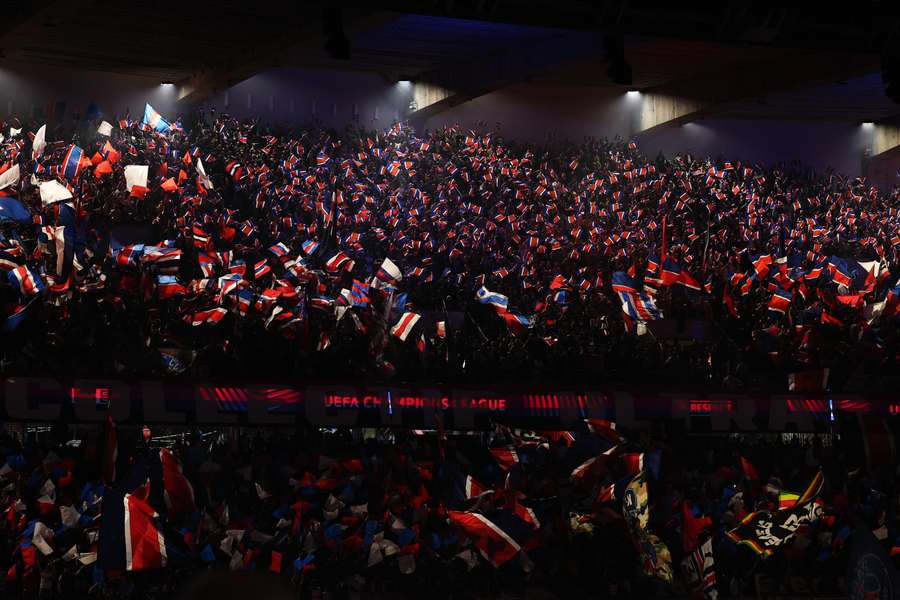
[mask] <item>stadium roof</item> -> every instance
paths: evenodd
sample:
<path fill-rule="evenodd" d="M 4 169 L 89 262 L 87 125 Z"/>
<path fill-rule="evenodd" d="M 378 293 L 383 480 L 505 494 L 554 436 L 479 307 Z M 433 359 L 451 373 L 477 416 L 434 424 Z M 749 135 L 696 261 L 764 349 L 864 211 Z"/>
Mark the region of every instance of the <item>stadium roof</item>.
<path fill-rule="evenodd" d="M 667 95 L 691 94 L 703 110 L 738 116 L 890 122 L 900 111 L 883 93 L 879 54 L 899 19 L 881 2 L 857 2 L 850 8 L 806 11 L 775 6 L 762 8 L 735 3 L 703 2 L 672 8 L 670 3 L 591 2 L 579 0 L 463 0 L 323 3 L 274 0 L 252 3 L 229 0 L 202 0 L 173 4 L 150 1 L 15 0 L 7 4 L 0 30 L 0 61 L 126 74 L 181 84 L 184 103 L 195 103 L 271 66 L 308 66 L 377 72 L 392 80 L 406 79 L 432 83 L 448 90 L 449 97 L 428 109 L 433 112 L 522 79 L 556 85 L 592 85 L 624 88 L 607 78 L 609 39 L 624 35 L 624 53 L 635 74 L 630 88 Z M 327 42 L 343 31 L 351 59 L 337 58 Z"/>

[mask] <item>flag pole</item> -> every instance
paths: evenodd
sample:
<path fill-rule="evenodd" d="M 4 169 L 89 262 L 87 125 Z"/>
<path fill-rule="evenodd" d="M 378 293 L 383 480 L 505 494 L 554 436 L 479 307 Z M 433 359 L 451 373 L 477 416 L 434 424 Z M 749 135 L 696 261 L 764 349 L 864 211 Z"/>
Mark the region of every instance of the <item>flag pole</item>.
<path fill-rule="evenodd" d="M 702 265 L 702 271 L 705 273 L 707 258 L 708 249 L 710 238 L 710 224 L 708 221 L 704 251 Z"/>
<path fill-rule="evenodd" d="M 479 325 L 475 321 L 471 316 L 467 310 L 466 312 L 466 316 L 475 326 L 478 331 L 482 337 L 484 341 L 487 341 L 488 339 Z"/>
<path fill-rule="evenodd" d="M 661 245 L 660 268 L 662 268 L 662 264 L 665 262 L 667 253 L 667 215 L 664 214 L 662 218 L 661 231 L 661 236 L 662 240 Z"/>

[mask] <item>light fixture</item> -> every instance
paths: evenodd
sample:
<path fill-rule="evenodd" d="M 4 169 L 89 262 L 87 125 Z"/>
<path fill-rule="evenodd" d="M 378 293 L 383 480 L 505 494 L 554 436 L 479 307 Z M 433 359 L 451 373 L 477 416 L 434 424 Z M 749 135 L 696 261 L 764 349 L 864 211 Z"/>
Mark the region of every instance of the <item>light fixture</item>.
<path fill-rule="evenodd" d="M 863 122 L 862 125 L 865 128 L 869 128 L 874 127 L 874 122 Z"/>
<path fill-rule="evenodd" d="M 627 96 L 632 97 L 637 97 L 641 95 L 640 91 L 636 90 L 630 90 L 626 92 Z"/>
<path fill-rule="evenodd" d="M 174 82 L 173 82 L 169 80 L 163 80 L 161 83 L 162 86 L 169 86 L 174 85 Z"/>
<path fill-rule="evenodd" d="M 323 11 L 322 22 L 325 39 L 324 48 L 330 58 L 340 60 L 350 60 L 351 56 L 350 47 L 350 42 L 345 33 L 341 8 L 334 6 L 328 6 Z"/>

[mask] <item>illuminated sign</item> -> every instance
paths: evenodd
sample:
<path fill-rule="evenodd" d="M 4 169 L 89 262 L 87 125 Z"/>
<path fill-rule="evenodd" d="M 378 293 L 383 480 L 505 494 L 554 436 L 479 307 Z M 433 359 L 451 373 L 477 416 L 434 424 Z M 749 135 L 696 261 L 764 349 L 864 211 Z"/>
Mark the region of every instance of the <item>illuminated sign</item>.
<path fill-rule="evenodd" d="M 490 428 L 497 422 L 544 429 L 569 429 L 588 418 L 614 420 L 624 427 L 642 427 L 657 419 L 683 420 L 686 426 L 715 431 L 814 431 L 842 415 L 900 416 L 900 402 L 890 398 L 848 396 L 816 397 L 801 394 L 767 395 L 758 394 L 673 392 L 640 389 L 570 390 L 491 386 L 476 388 L 438 386 L 290 385 L 267 383 L 214 383 L 102 380 L 78 380 L 65 383 L 45 378 L 8 378 L 0 388 L 0 420 L 34 422 L 100 422 L 110 416 L 117 421 L 139 424 L 186 423 L 237 425 L 295 426 L 300 422 L 333 427 L 353 426 L 430 428 L 438 424 L 459 429 Z"/>
<path fill-rule="evenodd" d="M 700 399 L 696 400 L 690 400 L 688 404 L 688 409 L 691 414 L 698 415 L 709 415 L 714 412 L 718 412 L 729 413 L 733 411 L 733 403 L 729 400 L 711 400 Z"/>

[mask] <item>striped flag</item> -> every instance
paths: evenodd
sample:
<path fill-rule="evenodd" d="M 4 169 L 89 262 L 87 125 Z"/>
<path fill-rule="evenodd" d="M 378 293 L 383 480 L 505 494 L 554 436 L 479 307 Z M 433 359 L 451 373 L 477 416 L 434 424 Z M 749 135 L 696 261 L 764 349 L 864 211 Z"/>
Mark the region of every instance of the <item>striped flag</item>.
<path fill-rule="evenodd" d="M 69 181 L 74 181 L 80 173 L 83 163 L 84 153 L 81 147 L 71 144 L 68 149 L 62 163 L 61 172 L 64 178 Z"/>
<path fill-rule="evenodd" d="M 454 511 L 449 511 L 448 514 L 451 524 L 463 531 L 466 535 L 472 539 L 474 545 L 489 562 L 495 567 L 499 567 L 517 556 L 521 550 L 520 545 L 504 531 L 485 516 L 477 513 Z"/>
<path fill-rule="evenodd" d="M 402 273 L 395 263 L 386 257 L 375 276 L 378 280 L 391 284 L 394 284 L 402 279 Z"/>
<path fill-rule="evenodd" d="M 10 284 L 17 288 L 23 296 L 28 297 L 34 296 L 42 292 L 46 286 L 37 274 L 25 265 L 21 265 L 8 272 L 8 277 Z"/>
<path fill-rule="evenodd" d="M 791 508 L 796 505 L 797 502 L 800 497 L 800 494 L 793 492 L 785 490 L 781 490 L 778 497 L 779 503 L 778 509 L 781 510 Z"/>
<path fill-rule="evenodd" d="M 354 279 L 352 285 L 351 293 L 352 301 L 352 306 L 357 307 L 365 307 L 369 305 L 369 299 L 368 295 L 369 291 L 369 284 L 358 280 Z"/>
<path fill-rule="evenodd" d="M 315 241 L 311 240 L 307 240 L 301 243 L 301 247 L 302 251 L 308 256 L 313 254 L 319 247 L 319 243 Z"/>
<path fill-rule="evenodd" d="M 353 260 L 342 251 L 339 252 L 326 261 L 325 268 L 328 271 L 333 273 L 337 272 L 343 268 L 347 270 L 351 270 L 355 264 Z"/>
<path fill-rule="evenodd" d="M 169 131 L 171 127 L 169 122 L 164 119 L 148 102 L 145 106 L 145 110 L 143 120 L 143 125 L 146 130 L 156 130 L 157 132 L 164 133 Z"/>
<path fill-rule="evenodd" d="M 707 600 L 715 600 L 717 596 L 715 568 L 711 537 L 683 559 L 681 564 L 685 579 L 694 594 Z"/>
<path fill-rule="evenodd" d="M 162 467 L 162 474 L 164 493 L 164 499 L 170 515 L 175 514 L 189 514 L 196 510 L 193 488 L 182 471 L 182 467 L 178 459 L 169 449 L 163 448 L 159 454 Z"/>
<path fill-rule="evenodd" d="M 123 498 L 126 570 L 131 571 L 138 571 L 164 568 L 167 563 L 167 554 L 166 543 L 159 522 L 159 516 L 146 501 L 133 494 L 125 494 Z"/>
<path fill-rule="evenodd" d="M 482 285 L 476 292 L 476 297 L 480 303 L 491 305 L 498 309 L 506 310 L 508 306 L 508 297 L 498 293 L 492 292 Z"/>
<path fill-rule="evenodd" d="M 419 314 L 412 312 L 405 312 L 397 323 L 390 330 L 391 334 L 403 341 L 405 341 L 412 330 L 421 317 Z"/>

